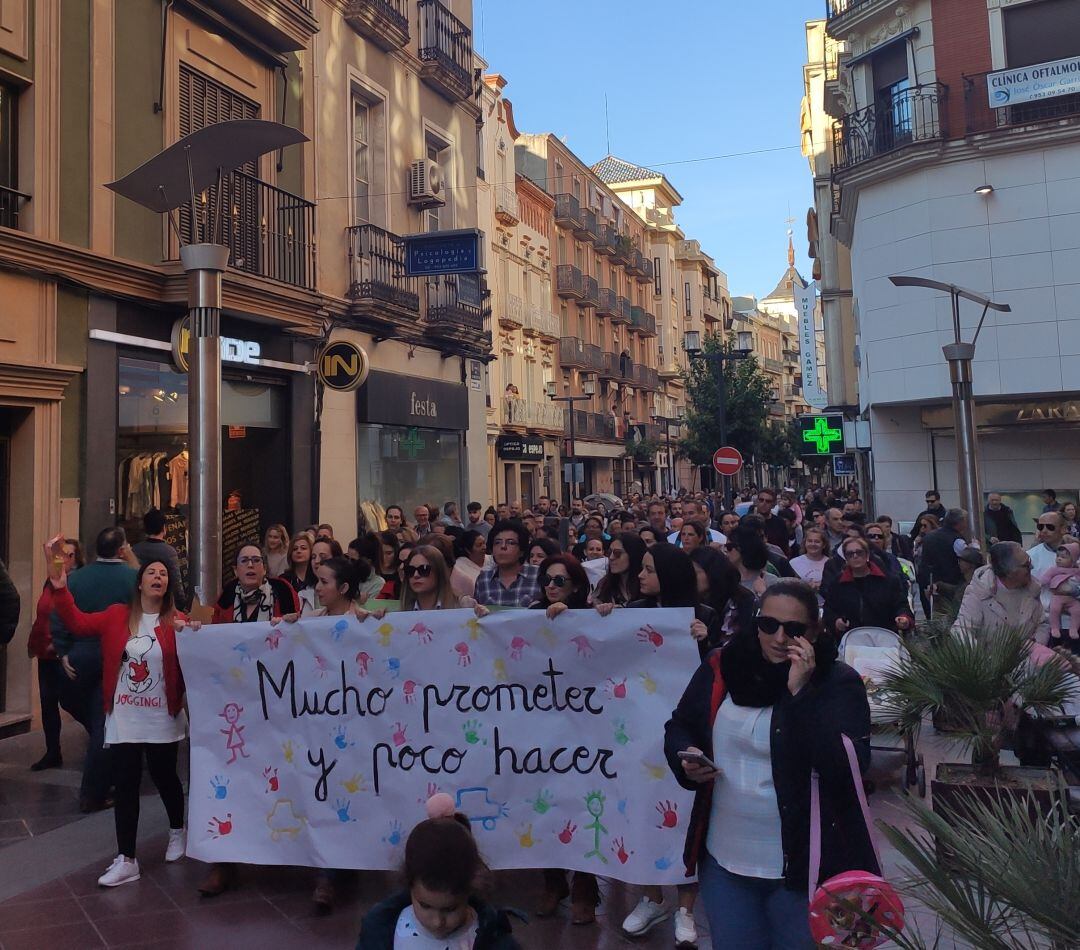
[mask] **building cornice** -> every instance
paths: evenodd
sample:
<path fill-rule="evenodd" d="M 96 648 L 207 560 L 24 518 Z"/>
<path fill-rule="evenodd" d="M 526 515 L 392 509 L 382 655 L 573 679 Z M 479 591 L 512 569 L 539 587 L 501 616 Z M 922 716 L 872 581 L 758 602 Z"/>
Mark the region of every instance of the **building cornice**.
<path fill-rule="evenodd" d="M 39 401 L 58 401 L 63 399 L 65 391 L 72 378 L 83 371 L 81 367 L 61 364 L 19 363 L 0 363 L 0 396 L 7 398 L 18 398 Z"/>

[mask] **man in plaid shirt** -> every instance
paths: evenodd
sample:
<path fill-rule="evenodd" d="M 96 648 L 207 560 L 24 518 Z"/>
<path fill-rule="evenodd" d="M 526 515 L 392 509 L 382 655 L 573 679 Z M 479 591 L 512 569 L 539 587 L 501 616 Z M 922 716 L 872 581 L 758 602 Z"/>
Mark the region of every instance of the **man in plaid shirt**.
<path fill-rule="evenodd" d="M 476 581 L 474 595 L 478 605 L 501 607 L 526 608 L 539 598 L 538 571 L 536 567 L 527 563 L 530 536 L 520 522 L 505 520 L 495 523 L 488 537 L 487 549 L 494 559 L 495 566 L 479 575 Z"/>

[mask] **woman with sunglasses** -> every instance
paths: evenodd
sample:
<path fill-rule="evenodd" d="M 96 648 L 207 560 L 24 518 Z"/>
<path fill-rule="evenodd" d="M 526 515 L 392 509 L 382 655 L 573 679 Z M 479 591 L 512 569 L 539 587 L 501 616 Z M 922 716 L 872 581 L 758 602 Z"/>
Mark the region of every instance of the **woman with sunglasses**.
<path fill-rule="evenodd" d="M 450 581 L 450 571 L 442 554 L 435 546 L 421 545 L 413 549 L 403 569 L 405 583 L 401 600 L 402 611 L 466 608 L 473 608 L 478 616 L 485 616 L 490 612 L 484 607 L 478 606 L 472 597 L 459 597 L 454 591 Z"/>
<path fill-rule="evenodd" d="M 870 712 L 862 680 L 854 670 L 837 660 L 835 642 L 821 632 L 816 593 L 801 581 L 784 579 L 763 593 L 753 628 L 741 632 L 721 650 L 713 652 L 695 673 L 665 729 L 665 750 L 670 768 L 682 786 L 696 793 L 684 850 L 687 874 L 697 874 L 714 948 L 809 950 L 815 946 L 808 925 L 808 887 L 843 871 L 859 869 L 880 873 L 853 783 L 842 735 L 851 738 L 862 770 L 869 766 Z M 809 882 L 811 822 L 810 793 L 812 769 L 821 776 L 821 880 Z"/>
<path fill-rule="evenodd" d="M 553 620 L 568 609 L 582 609 L 588 607 L 589 581 L 583 568 L 576 558 L 567 553 L 557 553 L 546 558 L 539 567 L 540 598 L 530 605 L 530 609 L 545 610 L 547 617 Z M 537 917 L 554 916 L 560 902 L 569 895 L 571 902 L 571 921 L 575 926 L 595 923 L 595 908 L 600 904 L 600 894 L 595 875 L 575 870 L 572 883 L 568 885 L 566 869 L 544 869 L 544 890 L 536 910 Z"/>
<path fill-rule="evenodd" d="M 682 550 L 667 542 L 660 542 L 643 554 L 639 582 L 641 598 L 627 604 L 627 608 L 693 607 L 695 617 L 690 626 L 690 634 L 698 643 L 699 653 L 703 657 L 720 644 L 722 636 L 721 618 L 702 598 L 699 592 L 697 575 L 691 557 Z M 673 914 L 671 907 L 665 903 L 661 886 L 646 886 L 642 897 L 634 909 L 622 922 L 623 932 L 634 937 L 640 937 Z M 696 945 L 697 931 L 693 916 L 693 908 L 697 895 L 697 885 L 690 883 L 677 886 L 677 906 L 674 911 L 675 946 Z M 605 605 L 597 605 L 600 613 L 611 612 Z"/>
<path fill-rule="evenodd" d="M 637 534 L 627 531 L 615 536 L 610 544 L 607 573 L 601 578 L 592 595 L 592 602 L 603 615 L 609 613 L 610 609 L 600 610 L 601 607 L 609 608 L 626 605 L 640 598 L 640 576 L 642 560 L 648 550 L 644 541 Z"/>
<path fill-rule="evenodd" d="M 823 592 L 826 629 L 840 636 L 848 630 L 857 627 L 882 627 L 898 633 L 914 627 L 914 618 L 911 612 L 902 580 L 899 576 L 884 571 L 878 564 L 871 560 L 869 543 L 862 536 L 846 537 L 840 547 L 846 563 L 835 582 L 826 585 Z"/>

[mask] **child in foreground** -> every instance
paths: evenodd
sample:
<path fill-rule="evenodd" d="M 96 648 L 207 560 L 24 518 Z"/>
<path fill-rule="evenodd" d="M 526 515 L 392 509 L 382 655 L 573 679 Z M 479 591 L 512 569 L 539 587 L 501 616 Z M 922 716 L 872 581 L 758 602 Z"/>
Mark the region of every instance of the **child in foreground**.
<path fill-rule="evenodd" d="M 443 792 L 430 797 L 427 806 L 429 818 L 415 826 L 406 843 L 404 872 L 407 889 L 387 899 L 365 914 L 356 950 L 521 950 L 513 936 L 507 914 L 483 902 L 476 894 L 478 880 L 485 869 L 466 817 L 455 812 L 452 798 Z"/>

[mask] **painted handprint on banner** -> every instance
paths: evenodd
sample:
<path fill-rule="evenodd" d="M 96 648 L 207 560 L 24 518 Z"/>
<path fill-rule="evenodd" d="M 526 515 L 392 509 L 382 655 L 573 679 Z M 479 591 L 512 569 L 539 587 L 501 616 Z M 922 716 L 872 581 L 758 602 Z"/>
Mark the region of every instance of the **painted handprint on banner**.
<path fill-rule="evenodd" d="M 655 651 L 659 649 L 664 643 L 664 638 L 655 628 L 648 624 L 639 629 L 636 636 L 639 641 L 651 645 Z"/>
<path fill-rule="evenodd" d="M 656 810 L 661 816 L 661 824 L 656 827 L 668 829 L 678 826 L 678 804 L 668 800 L 664 800 L 656 803 Z"/>
<path fill-rule="evenodd" d="M 410 634 L 416 635 L 419 643 L 423 645 L 430 644 L 434 637 L 434 631 L 425 624 L 421 622 L 414 625 L 409 631 Z"/>
<path fill-rule="evenodd" d="M 329 660 L 319 655 L 314 656 L 315 674 L 320 678 L 325 678 L 331 671 Z"/>
<path fill-rule="evenodd" d="M 233 826 L 231 813 L 227 813 L 225 818 L 211 817 L 207 825 L 207 832 L 212 840 L 232 834 Z"/>
<path fill-rule="evenodd" d="M 547 813 L 553 805 L 553 800 L 552 793 L 548 790 L 541 790 L 533 800 L 527 800 L 527 803 L 532 805 L 534 811 L 538 814 L 542 815 Z"/>
<path fill-rule="evenodd" d="M 605 686 L 608 698 L 621 700 L 626 698 L 628 691 L 626 683 L 626 677 L 624 677 L 619 681 L 609 678 Z"/>
<path fill-rule="evenodd" d="M 334 744 L 338 749 L 343 750 L 351 746 L 355 745 L 355 742 L 349 740 L 346 725 L 341 725 L 330 735 Z"/>
<path fill-rule="evenodd" d="M 270 650 L 276 650 L 280 645 L 283 635 L 279 629 L 275 628 L 265 637 L 265 642 Z"/>
<path fill-rule="evenodd" d="M 230 780 L 220 775 L 215 775 L 210 781 L 211 793 L 210 797 L 217 800 L 223 800 L 227 797 Z"/>
<path fill-rule="evenodd" d="M 517 829 L 516 833 L 519 843 L 522 848 L 531 848 L 535 843 L 532 833 L 532 825 L 531 823 Z"/>
<path fill-rule="evenodd" d="M 521 659 L 525 649 L 529 647 L 530 643 L 521 636 L 514 636 L 510 641 L 508 653 L 511 659 L 516 661 Z"/>
<path fill-rule="evenodd" d="M 389 647 L 391 637 L 394 632 L 394 627 L 388 622 L 384 622 L 377 627 L 375 631 L 378 637 L 379 645 L 384 648 Z"/>
<path fill-rule="evenodd" d="M 585 635 L 579 635 L 571 638 L 570 642 L 574 644 L 577 650 L 577 655 L 582 658 L 591 658 L 596 652 L 592 644 Z"/>
<path fill-rule="evenodd" d="M 356 794 L 360 792 L 366 791 L 366 783 L 362 774 L 356 773 L 351 778 L 345 779 L 340 782 L 341 786 L 350 794 Z"/>
<path fill-rule="evenodd" d="M 471 665 L 472 659 L 469 646 L 466 642 L 462 641 L 455 645 L 454 650 L 458 655 L 458 665 L 464 667 Z"/>
<path fill-rule="evenodd" d="M 621 745 L 629 744 L 630 738 L 627 732 L 627 725 L 625 719 L 620 718 L 614 721 L 614 738 L 615 742 Z"/>
<path fill-rule="evenodd" d="M 277 793 L 280 786 L 277 767 L 269 767 L 264 768 L 262 774 L 267 783 L 264 793 Z"/>
<path fill-rule="evenodd" d="M 397 820 L 390 821 L 387 835 L 382 838 L 383 842 L 395 847 L 399 846 L 402 842 L 403 838 L 403 834 L 401 822 Z"/>
<path fill-rule="evenodd" d="M 506 682 L 508 678 L 508 674 L 505 661 L 502 657 L 493 659 L 493 674 L 496 682 Z"/>
<path fill-rule="evenodd" d="M 391 656 L 386 659 L 386 669 L 389 676 L 394 679 L 399 679 L 401 675 L 401 663 L 400 658 Z"/>
<path fill-rule="evenodd" d="M 392 740 L 395 746 L 399 747 L 403 745 L 407 742 L 407 726 L 403 725 L 399 720 L 393 724 Z"/>
<path fill-rule="evenodd" d="M 372 657 L 365 651 L 361 651 L 356 654 L 355 660 L 358 670 L 358 676 L 365 677 L 368 675 L 369 667 Z"/>
<path fill-rule="evenodd" d="M 571 843 L 577 830 L 577 826 L 568 820 L 562 830 L 557 833 L 557 837 L 562 844 L 567 845 Z"/>
<path fill-rule="evenodd" d="M 471 719 L 462 724 L 462 728 L 466 744 L 475 745 L 482 742 L 486 745 L 486 741 L 479 735 L 479 731 L 482 725 L 477 719 Z"/>
<path fill-rule="evenodd" d="M 648 672 L 643 672 L 638 674 L 641 680 L 644 691 L 649 695 L 655 694 L 658 685 Z"/>
<path fill-rule="evenodd" d="M 295 751 L 293 743 L 291 739 L 284 741 L 282 749 L 284 759 L 287 764 L 293 764 L 294 760 Z"/>
<path fill-rule="evenodd" d="M 416 697 L 416 687 L 419 685 L 413 680 L 409 679 L 404 682 L 402 690 L 404 700 L 406 704 L 414 704 Z"/>
<path fill-rule="evenodd" d="M 343 823 L 354 822 L 358 820 L 350 816 L 349 812 L 352 804 L 351 800 L 345 800 L 339 799 L 335 801 L 334 808 L 339 821 Z"/>
<path fill-rule="evenodd" d="M 331 636 L 334 642 L 340 643 L 346 630 L 348 629 L 348 621 L 343 618 L 336 622 L 331 631 Z"/>
<path fill-rule="evenodd" d="M 613 839 L 611 849 L 621 864 L 626 864 L 630 857 L 635 852 L 626 850 L 623 837 Z"/>

